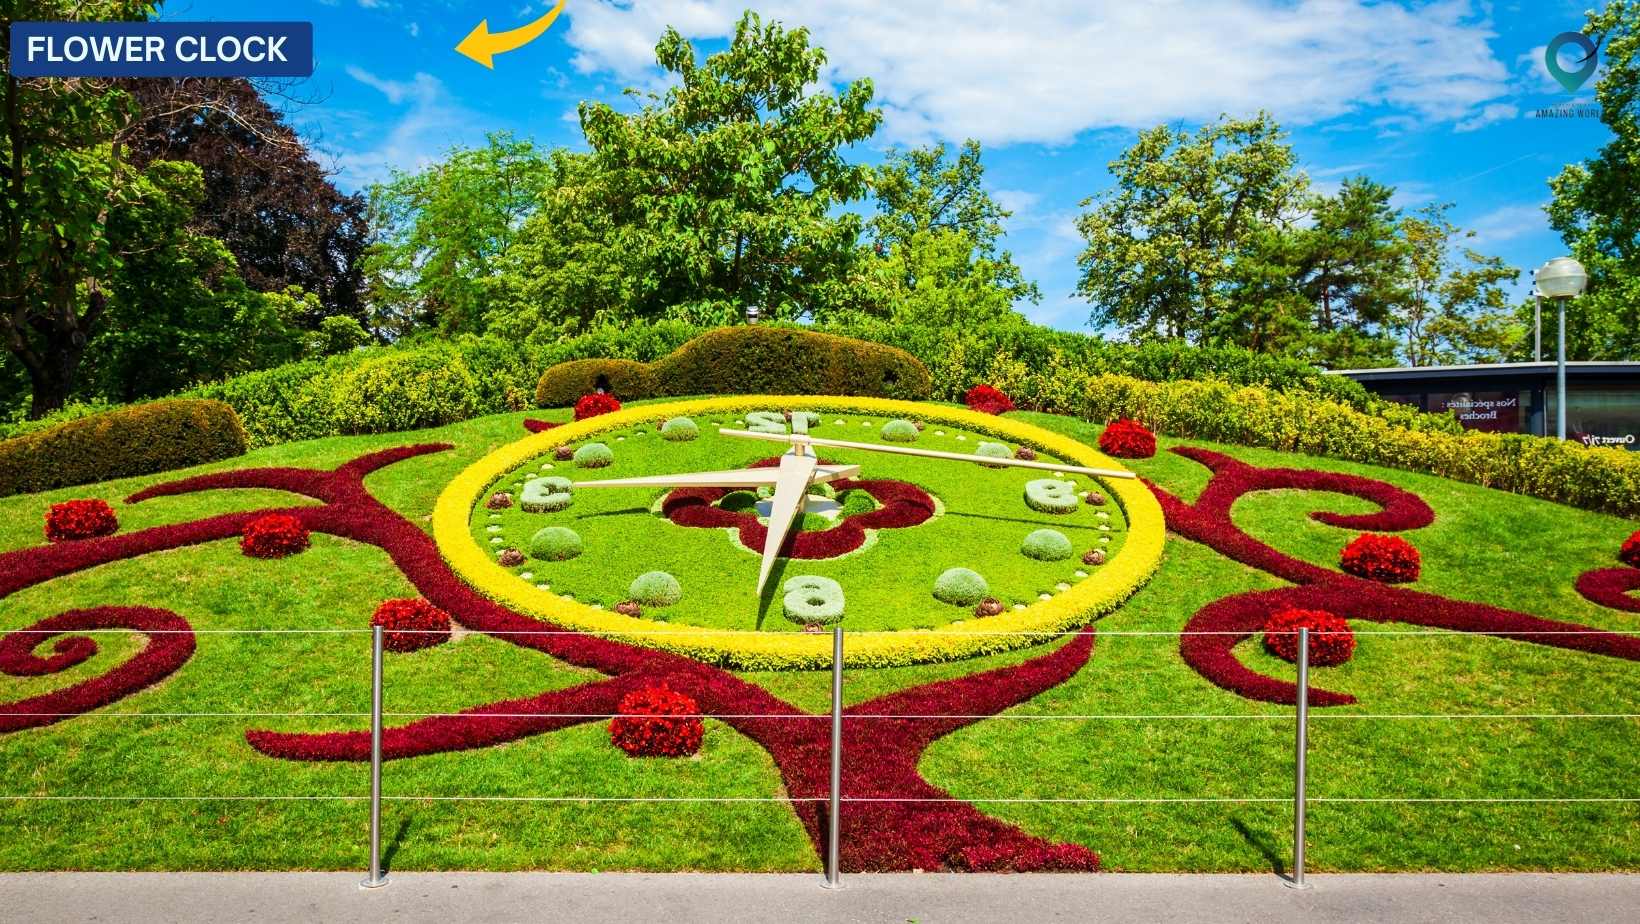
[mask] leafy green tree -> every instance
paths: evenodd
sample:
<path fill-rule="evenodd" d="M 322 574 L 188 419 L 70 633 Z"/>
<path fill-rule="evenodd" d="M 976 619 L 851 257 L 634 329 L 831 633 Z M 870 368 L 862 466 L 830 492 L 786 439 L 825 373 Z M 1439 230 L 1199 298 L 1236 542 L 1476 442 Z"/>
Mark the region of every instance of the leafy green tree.
<path fill-rule="evenodd" d="M 1517 278 L 1519 272 L 1497 257 L 1487 257 L 1461 244 L 1475 233 L 1460 229 L 1446 219 L 1449 203 L 1428 206 L 1402 219 L 1401 225 L 1407 253 L 1406 276 L 1409 296 L 1389 324 L 1400 335 L 1401 360 L 1413 366 L 1469 362 L 1496 362 L 1508 354 L 1525 333 L 1516 321 L 1503 286 Z"/>
<path fill-rule="evenodd" d="M 1078 227 L 1087 244 L 1078 261 L 1082 274 L 1076 291 L 1092 303 L 1091 324 L 1116 326 L 1133 339 L 1187 338 L 1198 342 L 1208 337 L 1211 323 L 1233 306 L 1233 266 L 1262 230 L 1292 221 L 1301 205 L 1307 180 L 1294 170 L 1295 157 L 1278 125 L 1268 113 L 1245 119 L 1221 119 L 1192 134 L 1163 125 L 1141 132 L 1136 143 L 1109 165 L 1116 181 L 1112 190 L 1084 201 Z"/>
<path fill-rule="evenodd" d="M 1567 310 L 1568 356 L 1579 360 L 1640 358 L 1640 46 L 1640 4 L 1632 0 L 1615 0 L 1590 13 L 1584 32 L 1601 40 L 1602 76 L 1596 87 L 1602 119 L 1614 136 L 1593 159 L 1566 167 L 1550 184 L 1553 195 L 1548 211 L 1550 222 L 1590 274 L 1589 290 Z M 1522 317 L 1529 323 L 1532 309 L 1529 303 L 1521 308 Z"/>
<path fill-rule="evenodd" d="M 373 325 L 394 336 L 431 328 L 446 333 L 480 332 L 486 327 L 485 314 L 497 296 L 509 250 L 518 242 L 523 221 L 533 212 L 550 176 L 546 159 L 530 141 L 515 139 L 506 133 L 494 133 L 483 147 L 452 150 L 444 160 L 413 174 L 395 171 L 390 180 L 370 189 L 371 219 L 377 234 L 364 259 Z"/>
<path fill-rule="evenodd" d="M 1409 298 L 1403 271 L 1407 245 L 1399 233 L 1400 212 L 1390 204 L 1394 189 L 1364 177 L 1348 178 L 1334 196 L 1317 196 L 1310 205 L 1311 223 L 1294 230 L 1299 255 L 1295 284 L 1310 309 L 1308 318 L 1310 329 L 1303 352 L 1312 360 L 1334 369 L 1370 365 L 1389 359 L 1394 347 L 1380 331 L 1398 307 Z"/>

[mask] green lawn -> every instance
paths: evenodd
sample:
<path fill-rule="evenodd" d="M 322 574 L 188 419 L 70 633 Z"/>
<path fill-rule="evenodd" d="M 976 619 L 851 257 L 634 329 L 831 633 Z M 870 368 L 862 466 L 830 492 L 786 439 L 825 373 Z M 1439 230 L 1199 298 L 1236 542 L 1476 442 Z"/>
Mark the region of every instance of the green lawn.
<path fill-rule="evenodd" d="M 364 861 L 366 767 L 293 763 L 260 756 L 243 741 L 245 729 L 361 728 L 358 717 L 176 717 L 175 712 L 361 712 L 368 704 L 368 657 L 364 635 L 230 635 L 205 630 L 259 627 L 363 628 L 379 599 L 408 595 L 407 581 L 376 548 L 316 535 L 314 549 L 288 560 L 250 561 L 228 541 L 107 565 L 21 592 L 0 602 L 0 629 L 14 629 L 72 607 L 112 604 L 165 605 L 201 629 L 195 656 L 165 682 L 94 714 L 0 737 L 4 795 L 333 796 L 350 801 L 6 801 L 0 869 L 359 869 Z M 1291 710 L 1245 701 L 1210 685 L 1179 660 L 1176 637 L 1108 633 L 1178 630 L 1200 606 L 1234 592 L 1277 586 L 1274 579 L 1172 536 L 1159 574 L 1106 620 L 1092 660 L 1076 677 L 1014 711 L 936 742 L 922 765 L 927 778 L 964 798 L 1285 798 L 1290 794 Z M 1639 797 L 1640 726 L 1634 719 L 1349 719 L 1370 714 L 1640 713 L 1640 664 L 1472 635 L 1367 635 L 1391 627 L 1363 623 L 1354 660 L 1316 673 L 1318 684 L 1359 696 L 1359 705 L 1316 711 L 1311 733 L 1311 795 L 1319 797 Z M 813 870 L 819 865 L 794 815 L 784 803 L 590 803 L 391 801 L 385 809 L 386 850 L 395 868 Z M 1633 523 L 1434 478 L 1255 450 L 1226 450 L 1250 463 L 1332 469 L 1391 480 L 1426 498 L 1438 515 L 1432 526 L 1406 534 L 1424 553 L 1423 590 L 1628 632 L 1640 629 L 1640 617 L 1587 604 L 1571 587 L 1582 570 L 1609 566 Z M 1640 806 L 1635 803 L 1495 803 L 1318 803 L 1310 809 L 1310 863 L 1316 870 L 1640 869 Z M 710 726 L 699 757 L 682 761 L 631 760 L 609 745 L 603 725 L 588 725 L 495 748 L 390 762 L 384 777 L 389 796 L 707 796 L 778 800 L 781 780 L 761 749 L 720 725 Z M 1290 808 L 1277 802 L 1191 804 L 993 804 L 984 809 L 1037 835 L 1089 844 L 1116 870 L 1268 870 L 1290 852 Z M 387 661 L 389 711 L 445 711 L 581 682 L 587 673 L 480 635 L 459 634 L 455 643 Z M 454 442 L 456 451 L 412 459 L 371 476 L 372 491 L 417 521 L 427 516 L 442 485 L 472 461 L 523 434 L 518 413 L 413 434 L 333 439 L 269 448 L 210 469 L 276 465 L 333 466 L 367 450 L 433 439 Z M 49 502 L 99 496 L 115 504 L 125 530 L 292 501 L 273 492 L 225 491 L 122 505 L 123 496 L 175 473 L 0 501 L 0 550 L 36 545 Z M 1351 534 L 1307 519 L 1310 509 L 1365 510 L 1360 500 L 1305 492 L 1269 492 L 1244 499 L 1236 520 L 1279 550 L 1329 564 Z M 1025 659 L 1040 650 L 956 663 L 847 674 L 849 701 Z M 0 677 L 0 699 L 11 701 L 103 673 L 133 649 L 110 640 L 98 656 L 70 671 L 42 678 Z M 822 673 L 743 674 L 808 710 L 825 709 L 828 678 Z M 1202 467 L 1165 453 L 1133 467 L 1188 498 L 1207 480 Z M 1092 442 L 1097 430 L 1068 418 L 1023 414 L 1028 421 Z M 1257 669 L 1290 678 L 1292 668 L 1247 644 L 1241 655 Z M 1169 719 L 1032 720 L 1025 715 L 1178 715 Z"/>

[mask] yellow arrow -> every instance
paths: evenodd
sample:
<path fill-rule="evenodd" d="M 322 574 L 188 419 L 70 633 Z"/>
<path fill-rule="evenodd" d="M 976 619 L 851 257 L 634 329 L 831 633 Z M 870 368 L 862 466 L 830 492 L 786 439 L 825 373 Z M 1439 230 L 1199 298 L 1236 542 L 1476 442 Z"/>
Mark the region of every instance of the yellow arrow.
<path fill-rule="evenodd" d="M 555 7 L 533 22 L 521 27 L 501 32 L 491 33 L 488 28 L 487 19 L 480 22 L 455 48 L 457 52 L 492 70 L 494 55 L 515 50 L 531 42 L 543 34 L 553 23 L 568 0 L 558 0 Z"/>

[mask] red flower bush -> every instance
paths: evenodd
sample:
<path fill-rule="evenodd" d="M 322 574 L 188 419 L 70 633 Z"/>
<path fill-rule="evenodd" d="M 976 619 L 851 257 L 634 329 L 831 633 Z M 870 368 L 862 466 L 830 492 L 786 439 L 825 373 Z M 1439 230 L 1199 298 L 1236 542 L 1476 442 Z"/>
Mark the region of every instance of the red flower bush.
<path fill-rule="evenodd" d="M 1272 654 L 1287 661 L 1297 663 L 1299 630 L 1306 627 L 1310 630 L 1309 645 L 1309 663 L 1313 666 L 1335 666 L 1347 662 L 1353 654 L 1356 642 L 1353 632 L 1345 620 L 1328 611 L 1291 608 L 1275 612 L 1264 625 L 1264 646 Z"/>
<path fill-rule="evenodd" d="M 641 688 L 620 699 L 619 714 L 611 720 L 609 727 L 612 743 L 631 756 L 640 757 L 660 756 L 679 757 L 695 754 L 701 745 L 704 729 L 698 704 L 689 696 L 675 692 L 665 686 Z"/>
<path fill-rule="evenodd" d="M 964 396 L 964 402 L 970 410 L 989 414 L 998 415 L 1014 410 L 1015 406 L 1009 396 L 988 384 L 980 384 L 971 388 Z"/>
<path fill-rule="evenodd" d="M 574 420 L 578 421 L 615 412 L 621 410 L 621 403 L 611 394 L 600 392 L 595 392 L 584 396 L 577 401 L 574 407 Z"/>
<path fill-rule="evenodd" d="M 1618 555 L 1619 560 L 1625 564 L 1635 567 L 1640 568 L 1640 530 L 1636 530 L 1623 544 Z"/>
<path fill-rule="evenodd" d="M 293 516 L 282 514 L 270 514 L 250 521 L 244 526 L 241 542 L 241 550 L 246 556 L 266 559 L 281 558 L 306 550 L 310 545 L 309 533 L 300 520 Z"/>
<path fill-rule="evenodd" d="M 99 499 L 73 500 L 52 505 L 47 514 L 45 524 L 45 534 L 48 541 L 56 542 L 100 537 L 114 534 L 118 529 L 118 522 L 114 511 L 106 501 Z"/>
<path fill-rule="evenodd" d="M 1340 567 L 1347 573 L 1360 577 L 1389 584 L 1407 583 L 1418 580 L 1421 570 L 1421 555 L 1415 547 L 1400 537 L 1371 534 L 1361 534 L 1343 549 L 1340 558 Z"/>
<path fill-rule="evenodd" d="M 383 648 L 396 652 L 409 652 L 435 646 L 448 640 L 451 635 L 452 621 L 450 615 L 423 598 L 386 600 L 379 605 L 372 617 L 371 625 L 383 627 Z"/>
<path fill-rule="evenodd" d="M 1122 418 L 1108 424 L 1099 437 L 1098 443 L 1100 450 L 1113 457 L 1133 459 L 1150 458 L 1156 454 L 1156 439 L 1153 433 L 1139 423 L 1130 419 Z"/>

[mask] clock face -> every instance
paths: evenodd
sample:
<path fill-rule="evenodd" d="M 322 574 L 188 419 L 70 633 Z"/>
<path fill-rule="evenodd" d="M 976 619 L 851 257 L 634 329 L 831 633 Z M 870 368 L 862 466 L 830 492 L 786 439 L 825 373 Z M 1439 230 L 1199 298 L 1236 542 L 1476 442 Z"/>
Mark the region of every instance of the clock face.
<path fill-rule="evenodd" d="M 1138 586 L 1160 555 L 1160 516 L 1147 492 L 1133 481 L 1048 469 L 986 467 L 970 462 L 816 445 L 821 465 L 859 466 L 859 472 L 809 487 L 761 596 L 755 590 L 771 513 L 773 485 L 581 488 L 588 481 L 778 467 L 785 444 L 723 435 L 723 429 L 789 434 L 795 414 L 816 439 L 1114 468 L 1115 462 L 1063 437 L 1012 421 L 934 405 L 852 399 L 737 398 L 637 407 L 534 435 L 478 463 L 441 497 L 437 533 L 454 565 L 488 592 L 551 621 L 619 633 L 649 634 L 658 644 L 724 663 L 737 663 L 739 649 L 776 650 L 747 637 L 801 633 L 834 624 L 882 638 L 872 644 L 894 646 L 893 638 L 1018 629 L 1027 644 L 1033 631 L 1072 628 Z M 1018 647 L 997 635 L 973 651 Z M 1134 549 L 1138 519 L 1149 522 Z M 447 530 L 459 511 L 461 536 Z"/>

